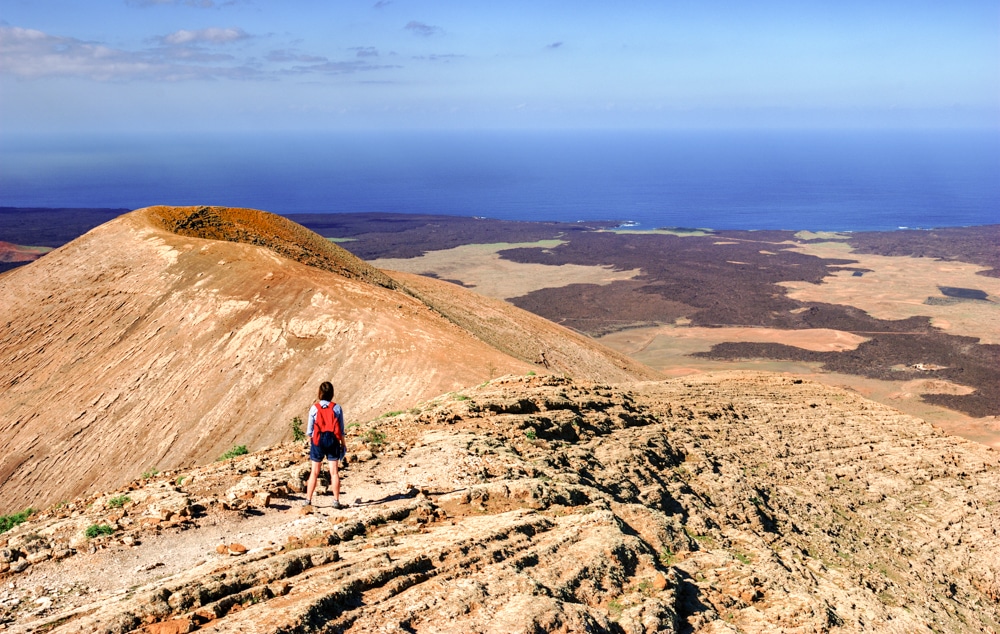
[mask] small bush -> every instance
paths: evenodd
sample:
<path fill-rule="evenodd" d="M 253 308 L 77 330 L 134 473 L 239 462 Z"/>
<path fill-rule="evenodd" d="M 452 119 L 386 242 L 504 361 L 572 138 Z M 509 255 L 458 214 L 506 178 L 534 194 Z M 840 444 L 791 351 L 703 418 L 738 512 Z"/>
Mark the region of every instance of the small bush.
<path fill-rule="evenodd" d="M 21 512 L 9 515 L 0 516 L 0 533 L 6 532 L 26 521 L 34 511 L 32 508 L 28 508 Z"/>
<path fill-rule="evenodd" d="M 106 524 L 93 524 L 88 527 L 85 532 L 85 535 L 89 540 L 103 535 L 110 535 L 114 533 L 114 529 L 110 526 Z"/>
<path fill-rule="evenodd" d="M 611 615 L 612 620 L 617 621 L 621 616 L 626 606 L 622 602 L 616 598 L 609 600 L 608 606 L 608 610 L 610 617 Z"/>
<path fill-rule="evenodd" d="M 303 423 L 302 419 L 296 415 L 291 421 L 290 425 L 294 442 L 301 442 L 306 439 L 306 435 L 302 427 Z"/>
<path fill-rule="evenodd" d="M 463 401 L 470 400 L 470 397 L 463 394 L 459 394 L 455 396 L 455 399 L 459 401 Z"/>
<path fill-rule="evenodd" d="M 536 372 L 534 371 L 528 371 L 527 376 L 536 376 Z"/>
<path fill-rule="evenodd" d="M 386 437 L 384 433 L 373 429 L 369 429 L 362 438 L 363 442 L 373 447 L 378 447 L 385 443 Z"/>
<path fill-rule="evenodd" d="M 533 429 L 528 428 L 525 432 L 525 436 L 526 436 L 528 440 L 532 441 L 536 440 L 537 436 L 536 431 Z"/>
<path fill-rule="evenodd" d="M 403 411 L 391 411 L 389 412 L 384 413 L 379 417 L 382 418 L 389 418 L 393 417 L 398 416 L 404 413 Z"/>
<path fill-rule="evenodd" d="M 185 479 L 185 476 L 178 476 L 175 481 L 175 485 L 180 487 Z"/>
<path fill-rule="evenodd" d="M 664 547 L 661 551 L 659 559 L 662 564 L 666 566 L 670 566 L 674 564 L 676 560 L 675 555 L 669 547 Z"/>
<path fill-rule="evenodd" d="M 218 458 L 217 461 L 223 461 L 239 456 L 249 453 L 247 447 L 244 445 L 235 446 L 231 449 Z"/>
<path fill-rule="evenodd" d="M 148 479 L 153 477 L 159 474 L 159 470 L 154 467 L 142 473 L 141 478 L 144 479 Z"/>
<path fill-rule="evenodd" d="M 131 502 L 131 498 L 126 495 L 122 495 L 111 498 L 106 505 L 110 508 L 119 508 L 123 507 L 126 503 Z"/>

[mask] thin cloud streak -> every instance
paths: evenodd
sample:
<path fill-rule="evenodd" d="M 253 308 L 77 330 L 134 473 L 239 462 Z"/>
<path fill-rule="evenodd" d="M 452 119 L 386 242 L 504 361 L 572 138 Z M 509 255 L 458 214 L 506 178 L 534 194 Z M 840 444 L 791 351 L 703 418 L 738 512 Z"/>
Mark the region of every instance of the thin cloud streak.
<path fill-rule="evenodd" d="M 437 26 L 431 25 L 416 21 L 409 21 L 403 28 L 417 35 L 425 37 L 429 37 L 443 33 L 443 29 Z"/>
<path fill-rule="evenodd" d="M 125 3 L 128 6 L 143 8 L 158 6 L 176 5 L 180 5 L 197 8 L 214 8 L 216 5 L 213 0 L 126 0 Z"/>
<path fill-rule="evenodd" d="M 185 45 L 202 43 L 209 44 L 225 44 L 248 39 L 253 37 L 239 28 L 218 28 L 214 27 L 195 30 L 179 30 L 158 39 L 163 43 L 169 45 Z"/>
<path fill-rule="evenodd" d="M 265 61 L 274 64 L 297 64 L 289 68 L 260 69 L 260 59 L 240 60 L 232 55 L 207 51 L 196 43 L 224 44 L 252 37 L 239 29 L 207 29 L 200 31 L 179 32 L 157 39 L 175 44 L 137 51 L 118 49 L 99 43 L 51 35 L 38 30 L 0 25 L 0 73 L 26 80 L 59 77 L 77 77 L 102 82 L 154 81 L 173 82 L 192 80 L 272 80 L 289 75 L 337 75 L 396 68 L 398 65 L 376 65 L 362 59 L 346 61 L 332 61 L 325 57 L 308 55 L 286 50 L 273 50 L 265 56 Z"/>
<path fill-rule="evenodd" d="M 370 71 L 402 68 L 397 65 L 378 65 L 372 64 L 362 61 L 349 61 L 337 62 L 329 61 L 324 63 L 305 66 L 296 66 L 291 69 L 282 72 L 282 74 L 291 75 L 312 74 L 335 75 L 342 75 Z"/>

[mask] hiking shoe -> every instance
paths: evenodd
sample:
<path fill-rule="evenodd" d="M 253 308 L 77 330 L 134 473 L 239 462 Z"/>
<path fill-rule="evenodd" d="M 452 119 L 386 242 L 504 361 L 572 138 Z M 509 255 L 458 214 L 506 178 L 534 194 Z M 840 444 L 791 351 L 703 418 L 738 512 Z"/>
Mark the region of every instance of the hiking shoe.
<path fill-rule="evenodd" d="M 312 504 L 310 500 L 306 499 L 302 501 L 302 506 L 312 506 Z"/>
<path fill-rule="evenodd" d="M 344 506 L 338 501 L 340 500 L 334 500 L 332 504 L 332 508 L 336 510 L 344 508 Z"/>

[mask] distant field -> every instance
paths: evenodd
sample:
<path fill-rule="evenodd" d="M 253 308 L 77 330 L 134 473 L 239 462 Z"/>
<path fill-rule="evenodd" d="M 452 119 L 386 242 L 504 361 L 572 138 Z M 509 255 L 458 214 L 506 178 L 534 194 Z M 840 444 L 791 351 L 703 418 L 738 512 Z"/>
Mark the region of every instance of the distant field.
<path fill-rule="evenodd" d="M 532 248 L 547 249 L 556 247 L 563 242 L 557 240 L 545 240 L 532 243 L 502 243 L 486 245 L 476 244 L 429 252 L 417 258 L 389 258 L 372 260 L 371 263 L 380 268 L 420 274 L 431 274 L 435 277 L 451 281 L 460 281 L 462 285 L 471 288 L 484 295 L 502 299 L 518 297 L 537 290 L 562 287 L 574 284 L 606 285 L 616 281 L 630 280 L 640 274 L 641 270 L 617 271 L 611 266 L 599 266 L 522 264 L 502 258 L 498 252 L 515 248 Z"/>

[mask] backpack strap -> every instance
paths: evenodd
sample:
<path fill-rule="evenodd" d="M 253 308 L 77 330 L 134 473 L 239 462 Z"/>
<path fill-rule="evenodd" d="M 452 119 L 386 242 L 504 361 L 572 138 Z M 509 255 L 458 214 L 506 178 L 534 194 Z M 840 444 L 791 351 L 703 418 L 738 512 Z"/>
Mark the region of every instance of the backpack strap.
<path fill-rule="evenodd" d="M 331 414 L 333 418 L 333 422 L 334 432 L 339 441 L 343 444 L 344 439 L 341 430 L 336 412 L 337 403 L 333 401 L 330 401 Z"/>

